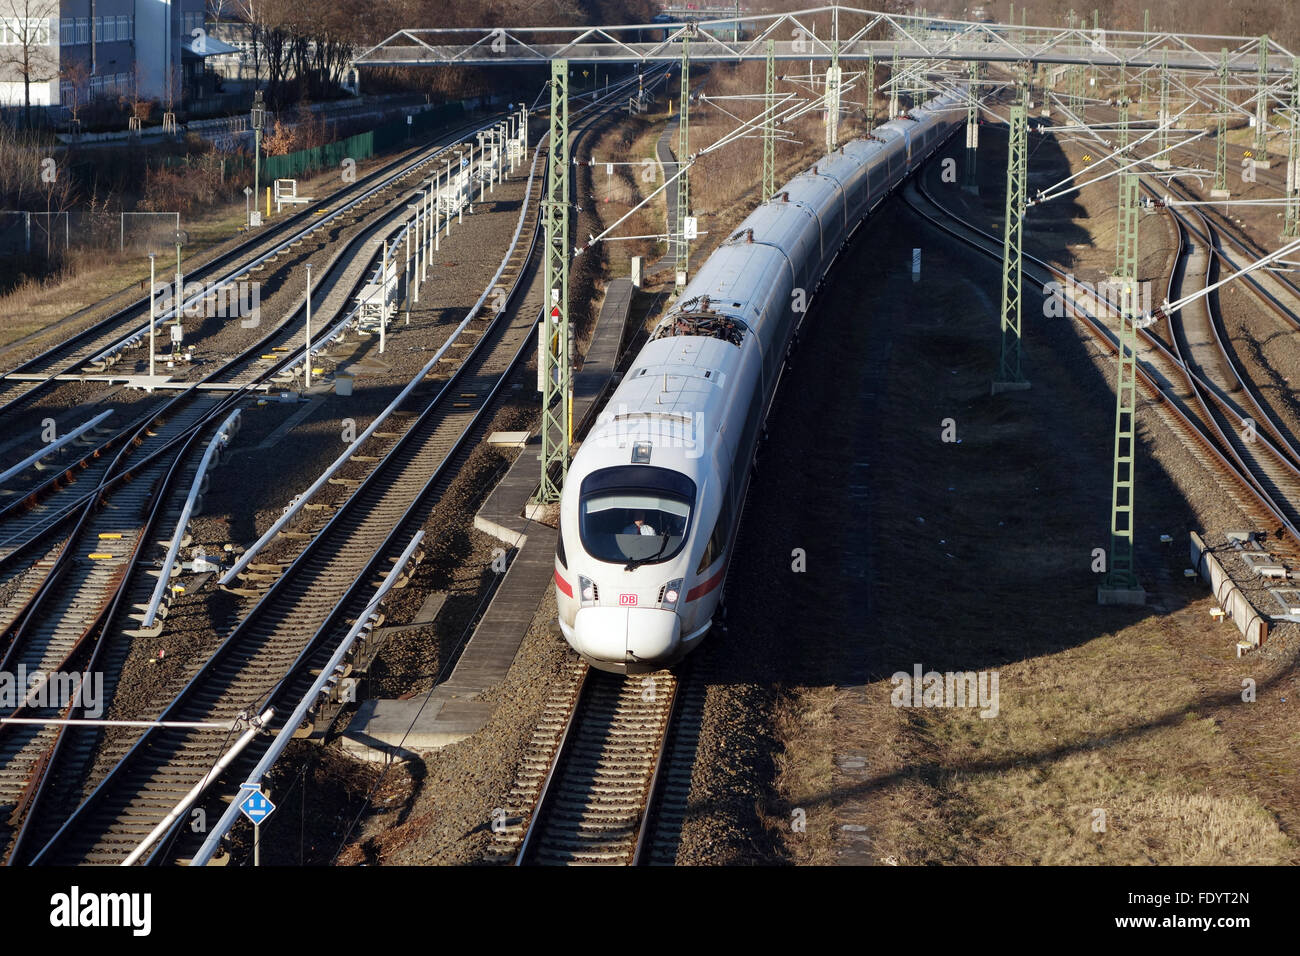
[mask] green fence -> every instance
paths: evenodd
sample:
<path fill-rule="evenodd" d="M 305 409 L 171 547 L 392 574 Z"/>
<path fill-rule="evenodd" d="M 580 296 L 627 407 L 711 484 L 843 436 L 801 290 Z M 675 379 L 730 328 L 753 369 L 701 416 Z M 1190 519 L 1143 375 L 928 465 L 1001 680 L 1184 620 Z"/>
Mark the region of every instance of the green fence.
<path fill-rule="evenodd" d="M 284 155 L 263 157 L 262 176 L 264 181 L 282 178 L 298 178 L 308 173 L 341 166 L 344 160 L 349 158 L 359 162 L 375 154 L 402 146 L 408 141 L 431 133 L 465 113 L 461 102 L 445 104 L 410 116 L 410 123 L 404 118 L 327 145 L 307 149 Z"/>
<path fill-rule="evenodd" d="M 357 161 L 372 156 L 374 151 L 374 131 L 367 131 L 335 142 L 282 155 L 264 157 L 262 173 L 264 179 L 268 181 L 280 178 L 297 178 L 308 172 L 340 167 L 344 159 L 350 158 Z"/>

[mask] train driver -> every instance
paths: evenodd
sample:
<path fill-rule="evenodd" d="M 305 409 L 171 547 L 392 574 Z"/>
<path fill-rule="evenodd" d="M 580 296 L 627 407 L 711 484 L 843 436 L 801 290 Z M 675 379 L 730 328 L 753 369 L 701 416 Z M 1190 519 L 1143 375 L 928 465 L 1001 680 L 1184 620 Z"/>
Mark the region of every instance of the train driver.
<path fill-rule="evenodd" d="M 657 533 L 652 526 L 647 523 L 644 511 L 637 511 L 633 513 L 633 522 L 623 529 L 623 534 L 652 536 Z"/>

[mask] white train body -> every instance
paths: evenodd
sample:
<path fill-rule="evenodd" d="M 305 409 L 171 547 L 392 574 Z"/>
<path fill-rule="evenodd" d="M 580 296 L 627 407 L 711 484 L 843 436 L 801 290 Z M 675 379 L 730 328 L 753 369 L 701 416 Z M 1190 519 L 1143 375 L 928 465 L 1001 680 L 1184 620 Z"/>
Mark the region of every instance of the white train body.
<path fill-rule="evenodd" d="M 596 668 L 621 673 L 645 673 L 673 664 L 701 642 L 717 613 L 757 441 L 797 326 L 835 258 L 864 219 L 966 119 L 963 91 L 946 94 L 875 130 L 872 138 L 851 141 L 790 181 L 773 198 L 759 206 L 703 264 L 626 373 L 570 465 L 563 492 L 554 576 L 560 625 L 567 642 Z"/>

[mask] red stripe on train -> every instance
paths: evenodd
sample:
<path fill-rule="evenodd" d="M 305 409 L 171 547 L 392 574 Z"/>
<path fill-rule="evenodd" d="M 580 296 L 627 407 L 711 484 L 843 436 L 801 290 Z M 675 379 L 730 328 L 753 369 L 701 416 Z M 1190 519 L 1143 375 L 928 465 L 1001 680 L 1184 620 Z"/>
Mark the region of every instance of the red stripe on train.
<path fill-rule="evenodd" d="M 557 588 L 568 597 L 573 598 L 573 593 L 572 588 L 560 574 L 557 569 L 554 573 L 554 578 Z"/>
<path fill-rule="evenodd" d="M 726 568 L 726 561 L 722 566 L 712 577 L 690 589 L 686 597 L 686 602 L 690 602 L 704 596 L 719 586 L 723 580 Z"/>

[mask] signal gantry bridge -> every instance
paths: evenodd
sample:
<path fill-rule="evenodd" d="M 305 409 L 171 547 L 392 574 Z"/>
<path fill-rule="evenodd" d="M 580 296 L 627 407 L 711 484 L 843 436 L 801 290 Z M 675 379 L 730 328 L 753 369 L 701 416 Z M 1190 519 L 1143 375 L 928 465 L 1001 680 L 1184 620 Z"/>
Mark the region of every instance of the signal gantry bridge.
<path fill-rule="evenodd" d="M 684 23 L 556 27 L 411 28 L 401 30 L 355 57 L 356 66 L 460 65 L 465 66 L 540 65 L 556 59 L 631 64 L 681 61 L 683 41 L 689 40 L 695 62 L 737 62 L 767 59 L 767 41 L 773 41 L 776 60 L 826 59 L 865 60 L 896 56 L 902 59 L 979 61 L 993 63 L 1028 62 L 1141 70 L 1160 67 L 1212 73 L 1222 69 L 1221 50 L 1228 50 L 1228 72 L 1287 76 L 1292 70 L 1293 54 L 1270 38 L 1143 31 L 1115 31 L 1082 25 L 1063 27 L 1004 24 L 884 13 L 831 4 L 787 13 L 759 15 L 746 14 Z"/>

